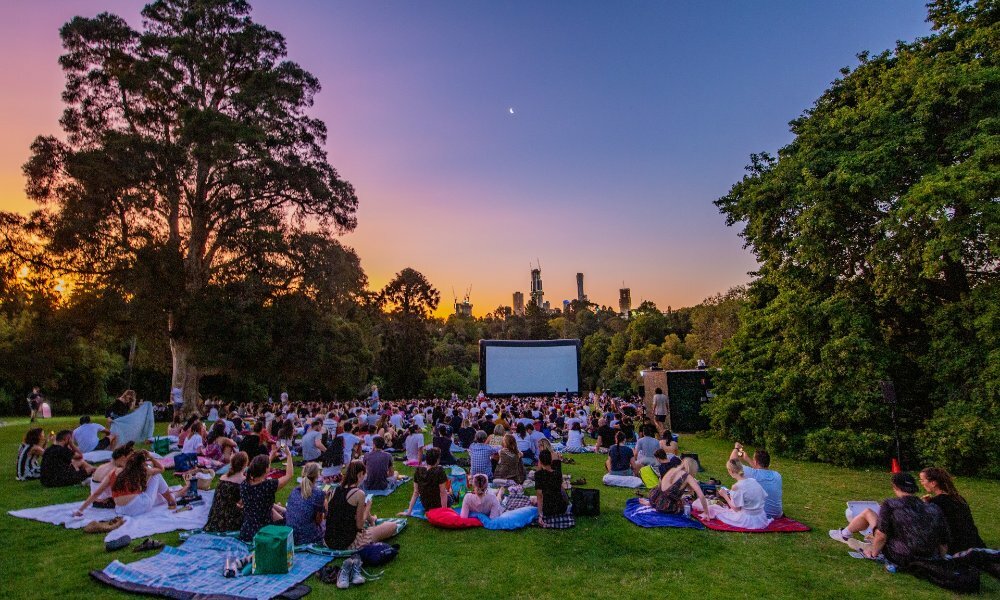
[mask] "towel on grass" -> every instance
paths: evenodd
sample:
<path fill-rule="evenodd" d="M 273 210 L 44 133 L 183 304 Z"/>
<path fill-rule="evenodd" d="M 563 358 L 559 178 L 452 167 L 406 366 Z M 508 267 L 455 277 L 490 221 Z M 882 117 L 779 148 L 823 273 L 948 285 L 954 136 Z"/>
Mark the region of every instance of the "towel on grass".
<path fill-rule="evenodd" d="M 182 597 L 178 591 L 205 597 L 249 598 L 262 600 L 275 597 L 304 580 L 331 561 L 333 557 L 310 553 L 296 554 L 290 573 L 279 575 L 252 575 L 225 579 L 223 572 L 226 558 L 247 555 L 251 549 L 236 538 L 202 535 L 191 536 L 178 547 L 166 547 L 157 555 L 127 564 L 115 560 L 102 571 L 91 573 L 95 578 L 104 583 L 127 590 L 133 585 L 146 586 L 167 597 Z"/>
<path fill-rule="evenodd" d="M 717 519 L 713 519 L 701 522 L 707 527 L 712 530 L 730 532 L 759 533 L 784 533 L 805 532 L 810 531 L 809 527 L 785 516 L 773 520 L 765 529 L 748 529 L 731 526 Z"/>
<path fill-rule="evenodd" d="M 681 528 L 704 529 L 704 525 L 697 520 L 687 516 L 662 513 L 649 506 L 642 505 L 637 498 L 627 500 L 624 512 L 625 518 L 639 526 L 647 528 L 666 527 Z"/>
<path fill-rule="evenodd" d="M 154 419 L 151 401 L 144 401 L 133 412 L 113 420 L 110 427 L 111 432 L 116 435 L 118 445 L 123 445 L 131 441 L 138 443 L 152 437 L 154 430 Z"/>
<path fill-rule="evenodd" d="M 159 505 L 143 515 L 122 517 L 125 521 L 122 526 L 108 533 L 104 538 L 105 542 L 127 535 L 134 539 L 140 539 L 147 536 L 175 531 L 203 528 L 207 522 L 214 490 L 199 492 L 204 502 L 188 510 L 177 512 L 171 511 L 165 504 Z M 62 504 L 8 512 L 13 516 L 58 525 L 63 525 L 68 529 L 80 529 L 90 522 L 111 519 L 116 516 L 114 509 L 103 509 L 88 507 L 81 518 L 72 515 L 83 502 L 73 502 Z"/>
<path fill-rule="evenodd" d="M 604 485 L 608 486 L 630 488 L 638 488 L 645 487 L 642 479 L 634 476 L 615 475 L 609 474 L 604 475 L 602 481 Z"/>

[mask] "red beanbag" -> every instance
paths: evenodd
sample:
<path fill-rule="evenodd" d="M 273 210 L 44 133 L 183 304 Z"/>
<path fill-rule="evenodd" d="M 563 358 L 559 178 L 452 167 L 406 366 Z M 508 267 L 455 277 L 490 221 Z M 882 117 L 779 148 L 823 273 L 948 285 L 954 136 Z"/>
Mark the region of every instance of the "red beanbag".
<path fill-rule="evenodd" d="M 426 512 L 426 519 L 432 526 L 449 529 L 460 529 L 476 527 L 482 527 L 483 525 L 479 519 L 473 518 L 462 518 L 458 512 L 450 508 L 435 508 Z"/>

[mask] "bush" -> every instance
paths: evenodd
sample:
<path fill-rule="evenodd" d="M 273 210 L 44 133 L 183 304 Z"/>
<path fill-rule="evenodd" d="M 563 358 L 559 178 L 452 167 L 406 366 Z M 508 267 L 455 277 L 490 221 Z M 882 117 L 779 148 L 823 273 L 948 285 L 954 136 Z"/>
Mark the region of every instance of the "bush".
<path fill-rule="evenodd" d="M 916 439 L 919 452 L 928 465 L 942 467 L 954 473 L 976 474 L 988 477 L 1000 477 L 1000 409 L 996 406 L 983 407 L 971 402 L 952 402 L 940 408 L 928 422 L 926 427 L 917 434 Z"/>
<path fill-rule="evenodd" d="M 875 463 L 886 460 L 893 445 L 893 436 L 871 431 L 836 430 L 828 427 L 824 427 L 808 434 L 805 439 L 805 451 L 808 457 L 842 466 L 855 466 Z"/>

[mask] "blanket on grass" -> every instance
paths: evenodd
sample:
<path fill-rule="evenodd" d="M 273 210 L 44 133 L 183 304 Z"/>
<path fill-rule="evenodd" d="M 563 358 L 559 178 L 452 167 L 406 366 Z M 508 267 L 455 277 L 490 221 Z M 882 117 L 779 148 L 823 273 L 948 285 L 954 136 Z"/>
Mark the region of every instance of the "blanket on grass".
<path fill-rule="evenodd" d="M 129 442 L 139 443 L 151 437 L 154 431 L 154 416 L 151 402 L 144 401 L 133 412 L 113 420 L 110 426 L 111 432 L 116 435 L 118 445 L 123 445 Z"/>
<path fill-rule="evenodd" d="M 706 527 L 712 530 L 730 532 L 759 533 L 784 533 L 805 532 L 810 531 L 809 527 L 799 522 L 784 516 L 771 521 L 767 528 L 754 530 L 735 527 L 727 524 L 717 519 L 713 519 L 708 521 L 702 521 Z"/>
<path fill-rule="evenodd" d="M 604 475 L 602 479 L 602 483 L 607 486 L 630 488 L 641 488 L 645 486 L 641 478 L 633 476 L 613 475 L 609 473 Z"/>
<path fill-rule="evenodd" d="M 290 573 L 282 575 L 252 575 L 226 579 L 223 574 L 226 557 L 244 556 L 250 552 L 250 547 L 237 539 L 218 536 L 196 535 L 190 537 L 178 547 L 167 546 L 157 555 L 127 564 L 115 560 L 102 571 L 91 573 L 99 581 L 128 591 L 131 585 L 147 586 L 165 597 L 178 597 L 177 591 L 208 597 L 264 599 L 276 597 L 305 579 L 331 561 L 333 557 L 310 553 L 296 554 Z"/>
<path fill-rule="evenodd" d="M 649 506 L 642 505 L 637 498 L 627 500 L 624 512 L 624 517 L 638 526 L 647 528 L 666 527 L 681 528 L 704 529 L 705 527 L 701 522 L 688 516 L 662 513 Z"/>
<path fill-rule="evenodd" d="M 201 529 L 207 522 L 214 490 L 200 492 L 203 503 L 181 512 L 170 511 L 165 504 L 156 506 L 149 512 L 139 516 L 127 516 L 123 525 L 107 534 L 104 539 L 105 542 L 118 539 L 125 535 L 135 539 L 178 530 Z M 111 519 L 116 516 L 114 509 L 102 509 L 91 507 L 84 511 L 83 517 L 76 517 L 72 514 L 78 509 L 82 501 L 8 512 L 13 516 L 58 525 L 63 525 L 68 529 L 80 529 L 90 522 Z"/>

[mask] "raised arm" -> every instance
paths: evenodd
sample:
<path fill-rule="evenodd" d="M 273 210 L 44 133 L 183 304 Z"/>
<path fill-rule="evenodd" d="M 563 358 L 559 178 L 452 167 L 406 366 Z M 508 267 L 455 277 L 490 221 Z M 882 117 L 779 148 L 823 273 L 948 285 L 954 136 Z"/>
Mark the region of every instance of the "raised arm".
<path fill-rule="evenodd" d="M 294 479 L 294 461 L 290 453 L 285 456 L 286 460 L 286 469 L 285 474 L 278 479 L 278 489 L 282 488 Z"/>

